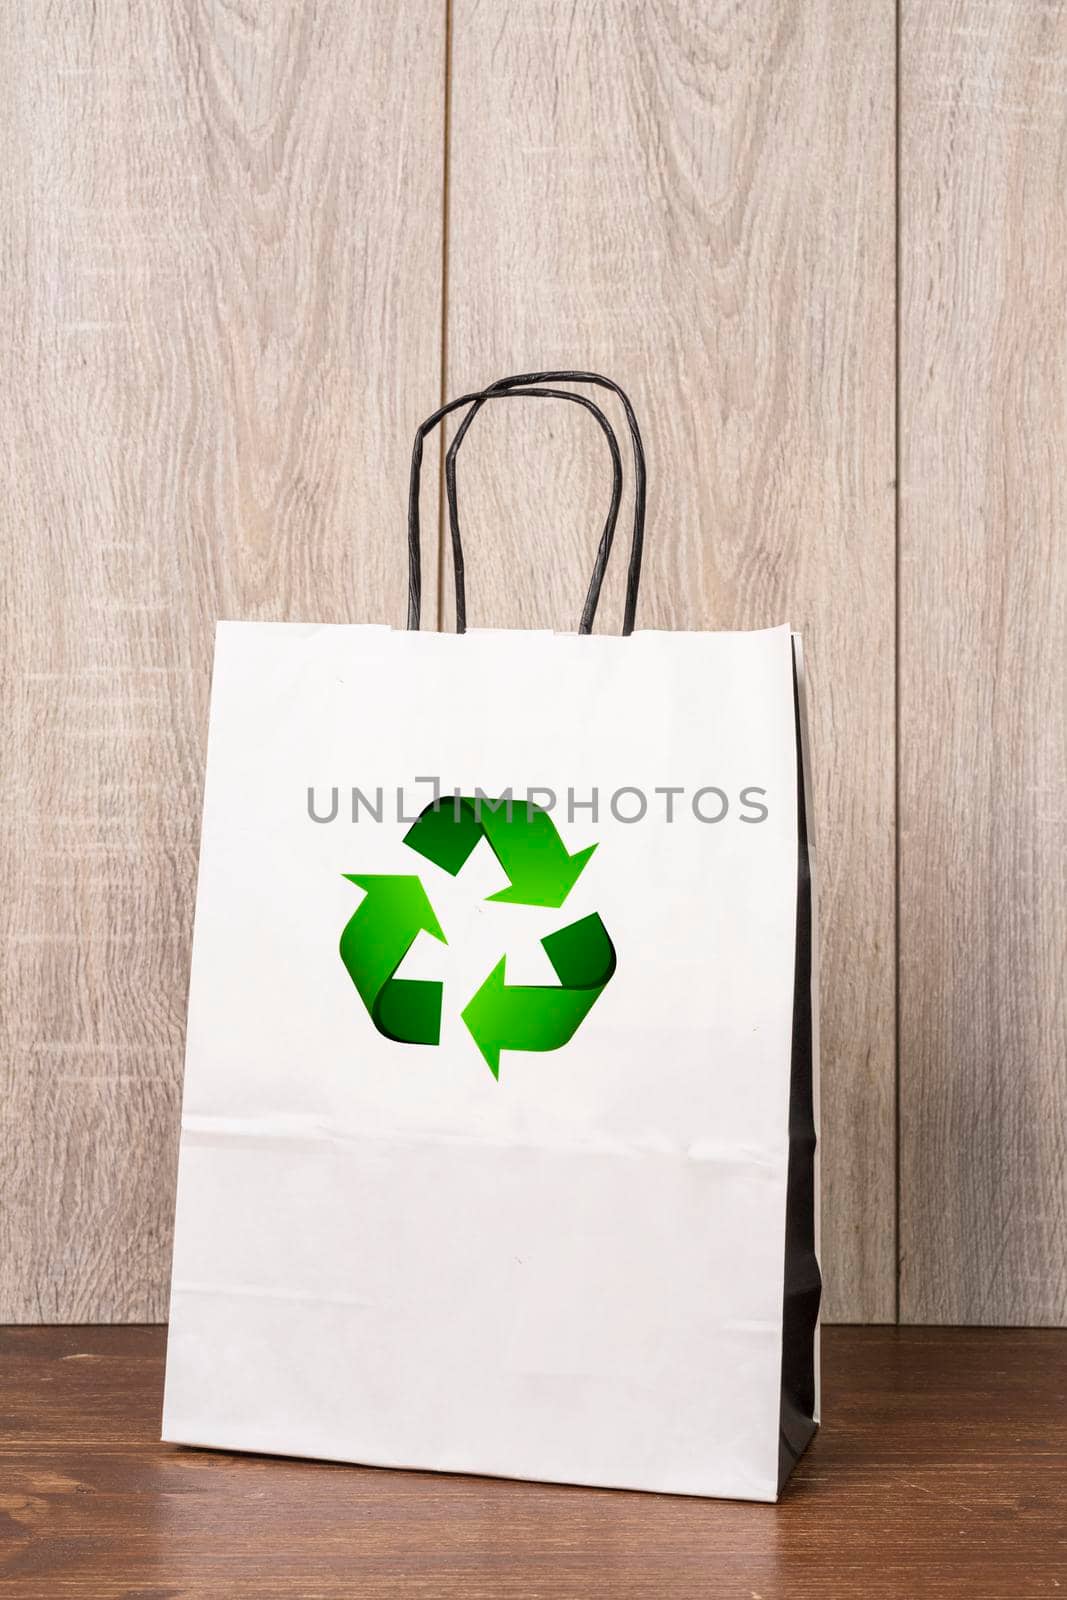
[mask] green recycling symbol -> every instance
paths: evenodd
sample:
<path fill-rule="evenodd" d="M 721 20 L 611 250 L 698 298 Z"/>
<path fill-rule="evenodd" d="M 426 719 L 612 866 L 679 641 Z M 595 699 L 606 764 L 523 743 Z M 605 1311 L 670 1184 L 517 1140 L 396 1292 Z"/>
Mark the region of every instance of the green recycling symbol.
<path fill-rule="evenodd" d="M 443 991 L 442 983 L 398 978 L 396 973 L 421 930 L 445 944 L 447 940 L 420 879 L 414 875 L 343 874 L 366 894 L 342 932 L 340 956 L 377 1030 L 392 1041 L 424 1045 L 439 1044 Z M 495 1078 L 499 1079 L 501 1050 L 552 1051 L 569 1042 L 615 972 L 616 952 L 602 920 L 595 912 L 541 939 L 559 985 L 508 985 L 503 956 L 462 1011 L 462 1018 Z M 490 901 L 560 909 L 597 846 L 569 855 L 550 816 L 527 802 L 479 798 L 459 798 L 429 804 L 404 837 L 404 844 L 455 877 L 484 836 L 509 879 L 508 887 L 488 897 Z"/>

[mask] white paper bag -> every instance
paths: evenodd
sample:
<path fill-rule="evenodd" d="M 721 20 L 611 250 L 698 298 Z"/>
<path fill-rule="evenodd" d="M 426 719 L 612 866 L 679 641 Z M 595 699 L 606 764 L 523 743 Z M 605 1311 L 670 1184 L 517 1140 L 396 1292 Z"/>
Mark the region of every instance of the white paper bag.
<path fill-rule="evenodd" d="M 221 623 L 217 634 L 191 985 L 163 1438 L 202 1446 L 705 1495 L 773 1500 L 817 1421 L 814 946 L 799 654 L 787 628 L 740 634 L 637 632 L 628 637 L 482 631 L 446 636 L 375 627 Z"/>

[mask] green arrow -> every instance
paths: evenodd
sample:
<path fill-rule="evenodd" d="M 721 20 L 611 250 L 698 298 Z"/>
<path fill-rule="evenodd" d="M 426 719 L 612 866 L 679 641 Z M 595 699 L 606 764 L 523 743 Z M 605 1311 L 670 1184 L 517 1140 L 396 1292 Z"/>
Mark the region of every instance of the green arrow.
<path fill-rule="evenodd" d="M 457 875 L 482 836 L 482 827 L 478 820 L 473 801 L 460 798 L 442 800 L 427 806 L 404 837 L 404 843 L 453 876 Z"/>
<path fill-rule="evenodd" d="M 563 904 L 595 849 L 595 844 L 572 855 L 568 853 L 551 818 L 544 812 L 516 802 L 510 822 L 504 811 L 490 811 L 483 807 L 481 820 L 482 828 L 510 881 L 509 887 L 488 897 L 490 901 L 536 905 L 557 908 Z"/>
<path fill-rule="evenodd" d="M 439 1039 L 443 987 L 442 983 L 395 979 L 394 975 L 421 930 L 443 942 L 447 942 L 420 880 L 416 876 L 342 874 L 348 880 L 367 892 L 345 927 L 340 938 L 340 956 L 379 1032 L 394 1041 L 437 1045 Z"/>
<path fill-rule="evenodd" d="M 569 855 L 551 818 L 543 811 L 523 801 L 508 802 L 465 798 L 441 801 L 427 807 L 407 833 L 403 842 L 454 876 L 458 873 L 484 833 L 509 881 L 507 888 L 488 897 L 490 901 L 554 907 L 562 906 L 597 845 Z"/>
<path fill-rule="evenodd" d="M 499 1079 L 500 1050 L 550 1051 L 567 1044 L 615 972 L 616 953 L 600 917 L 595 913 L 552 934 L 541 941 L 562 986 L 508 986 L 505 981 L 506 956 L 500 960 L 461 1015 L 494 1076 Z"/>

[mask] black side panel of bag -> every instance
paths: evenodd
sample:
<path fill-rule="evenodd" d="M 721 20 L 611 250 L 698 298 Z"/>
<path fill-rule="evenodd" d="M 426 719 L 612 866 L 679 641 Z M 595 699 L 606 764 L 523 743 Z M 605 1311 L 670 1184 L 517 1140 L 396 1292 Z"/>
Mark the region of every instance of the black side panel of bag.
<path fill-rule="evenodd" d="M 814 1114 L 812 982 L 812 900 L 799 691 L 794 654 L 793 682 L 797 749 L 798 879 L 797 928 L 789 1113 L 789 1148 L 785 1226 L 785 1260 L 779 1462 L 779 1491 L 816 1431 L 814 1342 L 821 1292 L 821 1277 L 815 1250 L 815 1159 L 816 1137 Z"/>

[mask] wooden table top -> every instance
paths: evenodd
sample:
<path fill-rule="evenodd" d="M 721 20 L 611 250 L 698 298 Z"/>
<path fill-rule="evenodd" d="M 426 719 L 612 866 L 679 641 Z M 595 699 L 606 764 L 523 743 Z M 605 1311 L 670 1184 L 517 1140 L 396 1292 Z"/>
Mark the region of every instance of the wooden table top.
<path fill-rule="evenodd" d="M 320 1600 L 554 1600 L 558 1597 L 773 1600 L 783 1597 L 1005 1600 L 1067 1594 L 1067 1331 L 838 1328 L 824 1330 L 824 1427 L 777 1507 L 201 1452 L 158 1443 L 165 1333 L 160 1327 L 0 1329 L 0 1592 L 14 1600 L 160 1600 L 187 1596 Z"/>

